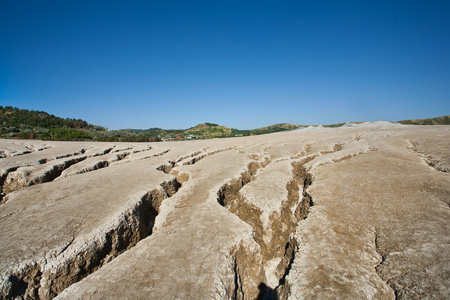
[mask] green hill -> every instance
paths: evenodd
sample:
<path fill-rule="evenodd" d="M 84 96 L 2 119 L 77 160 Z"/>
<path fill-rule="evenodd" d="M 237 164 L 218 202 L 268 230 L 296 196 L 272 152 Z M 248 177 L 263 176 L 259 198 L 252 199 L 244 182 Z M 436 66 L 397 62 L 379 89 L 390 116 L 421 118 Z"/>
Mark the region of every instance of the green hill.
<path fill-rule="evenodd" d="M 415 119 L 399 121 L 399 123 L 403 124 L 418 125 L 450 125 L 450 115 L 446 115 L 446 116 L 439 117 L 426 119 Z"/>
<path fill-rule="evenodd" d="M 106 132 L 105 128 L 100 126 L 92 125 L 81 119 L 61 118 L 45 112 L 14 108 L 10 106 L 4 107 L 0 106 L 0 137 L 5 138 L 35 139 L 52 140 L 79 140 L 92 139 L 92 136 L 99 132 Z"/>
<path fill-rule="evenodd" d="M 158 141 L 160 132 L 160 128 L 153 128 L 146 131 L 130 129 L 110 131 L 103 127 L 90 124 L 86 121 L 80 119 L 64 118 L 57 117 L 46 112 L 29 110 L 8 106 L 4 107 L 0 106 L 0 138 L 32 139 L 70 141 L 118 141 L 137 142 Z"/>
<path fill-rule="evenodd" d="M 248 130 L 241 130 L 220 125 L 213 123 L 203 123 L 188 129 L 170 129 L 152 128 L 144 130 L 140 129 L 131 129 L 109 130 L 103 127 L 90 124 L 82 119 L 61 118 L 45 112 L 22 109 L 9 106 L 4 107 L 0 106 L 0 138 L 32 139 L 51 140 L 74 141 L 106 141 L 141 142 L 195 139 L 201 139 L 233 137 L 265 134 L 296 129 L 304 126 L 294 124 L 284 123 Z M 409 120 L 399 121 L 403 124 L 428 125 L 437 125 L 450 124 L 450 115 L 428 119 Z M 336 127 L 341 126 L 345 123 L 338 123 L 340 124 L 322 125 L 325 127 Z"/>
<path fill-rule="evenodd" d="M 61 118 L 42 111 L 36 111 L 16 108 L 9 106 L 4 107 L 0 106 L 0 138 L 32 139 L 51 140 L 74 141 L 112 141 L 135 142 L 143 142 L 167 140 L 200 139 L 237 136 L 248 135 L 250 131 L 245 131 L 234 129 L 216 124 L 210 123 L 201 124 L 186 130 L 182 129 L 170 129 L 152 128 L 144 130 L 140 129 L 131 129 L 109 130 L 103 127 L 90 124 L 82 119 Z"/>
<path fill-rule="evenodd" d="M 250 134 L 253 135 L 258 135 L 271 133 L 283 131 L 292 130 L 301 127 L 300 125 L 285 123 L 278 123 L 280 124 L 270 125 L 272 126 L 263 127 L 251 130 L 250 129 Z"/>
<path fill-rule="evenodd" d="M 233 137 L 264 134 L 295 129 L 300 127 L 300 125 L 282 123 L 260 128 L 249 130 L 241 130 L 220 125 L 213 123 L 204 123 L 188 129 L 170 129 L 152 128 L 144 130 L 140 129 L 131 129 L 109 130 L 103 127 L 90 124 L 82 119 L 61 118 L 42 111 L 37 111 L 15 108 L 8 106 L 4 107 L 0 106 L 0 138 L 7 138 L 76 141 L 110 141 L 141 142 L 170 140 L 201 139 Z"/>
<path fill-rule="evenodd" d="M 231 128 L 212 123 L 203 123 L 205 124 L 200 124 L 194 127 L 185 130 L 185 134 L 189 135 L 194 136 L 197 138 L 210 138 L 227 137 L 231 136 L 232 132 Z"/>

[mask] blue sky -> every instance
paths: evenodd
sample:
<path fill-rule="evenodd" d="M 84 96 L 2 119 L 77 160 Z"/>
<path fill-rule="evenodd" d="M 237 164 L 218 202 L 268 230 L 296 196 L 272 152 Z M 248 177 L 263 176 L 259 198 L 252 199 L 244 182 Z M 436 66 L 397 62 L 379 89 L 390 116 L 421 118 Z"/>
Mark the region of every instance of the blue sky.
<path fill-rule="evenodd" d="M 282 122 L 301 124 L 327 124 L 349 121 L 399 120 L 450 115 L 450 1 L 219 1 L 90 1 L 0 0 L 0 105 L 46 111 L 61 117 L 80 118 L 111 129 L 130 128 L 188 128 L 206 121 L 241 129 L 250 129 Z"/>

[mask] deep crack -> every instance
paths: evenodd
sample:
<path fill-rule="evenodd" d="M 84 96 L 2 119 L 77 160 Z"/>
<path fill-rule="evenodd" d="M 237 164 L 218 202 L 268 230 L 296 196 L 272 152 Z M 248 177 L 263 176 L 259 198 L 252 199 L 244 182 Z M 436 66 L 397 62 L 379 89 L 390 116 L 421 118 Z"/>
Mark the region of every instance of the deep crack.
<path fill-rule="evenodd" d="M 272 288 L 267 287 L 264 292 L 260 291 L 259 297 L 266 299 L 285 295 L 289 288 L 286 282 L 286 277 L 289 273 L 298 247 L 298 243 L 293 236 L 298 223 L 307 217 L 310 208 L 313 204 L 312 197 L 307 191 L 308 187 L 312 184 L 312 175 L 305 169 L 304 164 L 307 160 L 302 161 L 296 161 L 292 163 L 292 179 L 287 182 L 286 187 L 288 194 L 288 199 L 282 202 L 281 213 L 271 213 L 270 217 L 271 227 L 266 229 L 261 221 L 262 212 L 261 209 L 250 203 L 240 194 L 240 190 L 247 184 L 256 179 L 255 175 L 261 167 L 261 164 L 254 162 L 248 165 L 247 170 L 243 172 L 239 178 L 231 180 L 220 188 L 217 200 L 219 204 L 225 207 L 229 211 L 235 214 L 242 220 L 252 226 L 255 240 L 260 247 L 262 258 L 260 267 L 262 272 L 266 267 L 266 263 L 275 259 L 280 259 L 275 271 L 275 275 L 278 280 L 278 285 Z M 263 282 L 265 286 L 269 282 Z M 272 237 L 267 241 L 267 237 Z"/>
<path fill-rule="evenodd" d="M 59 177 L 64 170 L 77 163 L 86 159 L 86 156 L 80 156 L 82 157 L 77 157 L 60 162 L 54 161 L 51 166 L 43 169 L 39 169 L 38 166 L 17 168 L 14 172 L 8 172 L 6 178 L 3 182 L 2 187 L 2 191 L 5 195 L 21 188 L 34 185 L 52 181 Z"/>
<path fill-rule="evenodd" d="M 169 174 L 174 167 L 175 167 L 176 163 L 174 161 L 170 161 L 166 164 L 160 165 L 161 166 L 157 167 L 157 170 L 164 172 L 165 174 Z"/>
<path fill-rule="evenodd" d="M 55 259 L 56 269 L 49 270 L 34 263 L 23 268 L 16 274 L 11 274 L 8 279 L 9 281 L 7 290 L 2 290 L 0 296 L 6 299 L 11 299 L 23 297 L 29 299 L 52 299 L 72 284 L 79 281 L 97 270 L 117 256 L 133 247 L 141 240 L 152 234 L 153 227 L 161 204 L 163 200 L 172 196 L 178 191 L 182 185 L 174 178 L 161 184 L 161 188 L 157 188 L 146 193 L 134 207 L 120 216 L 119 224 L 105 231 L 104 236 L 99 236 L 100 240 L 89 240 L 87 244 L 74 239 L 62 247 Z M 51 265 L 52 261 L 47 263 Z"/>

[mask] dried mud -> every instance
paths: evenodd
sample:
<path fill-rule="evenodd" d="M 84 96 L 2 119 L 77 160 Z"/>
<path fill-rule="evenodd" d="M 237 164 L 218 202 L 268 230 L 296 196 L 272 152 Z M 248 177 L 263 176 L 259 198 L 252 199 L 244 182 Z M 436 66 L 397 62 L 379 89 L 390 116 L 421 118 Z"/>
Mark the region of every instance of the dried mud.
<path fill-rule="evenodd" d="M 282 299 L 352 298 L 369 299 L 426 299 L 450 297 L 448 278 L 450 178 L 448 172 L 450 129 L 444 126 L 426 127 L 379 123 L 338 129 L 312 128 L 271 135 L 217 140 L 144 144 L 35 144 L 28 142 L 1 141 L 5 146 L 0 151 L 1 186 L 0 227 L 0 292 L 3 299 L 62 299 L 147 298 Z M 62 240 L 43 238 L 44 244 L 30 235 L 35 225 L 48 235 L 61 235 Z M 67 216 L 57 221 L 47 213 L 52 209 Z M 11 240 L 11 232 L 21 233 L 29 241 Z M 84 198 L 78 203 L 74 193 L 97 196 Z M 127 190 L 123 203 L 113 196 Z M 17 227 L 11 221 L 16 216 L 28 216 L 17 221 Z M 68 218 L 70 210 L 83 217 Z M 102 207 L 102 211 L 92 212 L 91 208 Z"/>

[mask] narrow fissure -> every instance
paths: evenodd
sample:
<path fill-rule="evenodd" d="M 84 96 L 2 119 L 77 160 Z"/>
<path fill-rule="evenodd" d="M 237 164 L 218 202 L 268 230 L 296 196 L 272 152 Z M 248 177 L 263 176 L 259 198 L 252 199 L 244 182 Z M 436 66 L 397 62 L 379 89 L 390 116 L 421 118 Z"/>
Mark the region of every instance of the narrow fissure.
<path fill-rule="evenodd" d="M 375 270 L 381 280 L 385 282 L 393 291 L 395 296 L 395 299 L 398 299 L 399 294 L 401 291 L 398 286 L 392 283 L 390 279 L 386 281 L 383 277 L 383 265 L 386 260 L 387 256 L 389 255 L 388 251 L 383 251 L 380 241 L 380 235 L 378 231 L 375 231 L 375 233 L 374 242 L 376 251 L 381 257 L 381 259 L 379 263 L 375 266 Z"/>
<path fill-rule="evenodd" d="M 191 165 L 195 164 L 199 161 L 209 156 L 225 151 L 233 149 L 233 147 L 228 148 L 212 151 L 207 153 L 201 154 L 202 152 L 200 151 L 195 153 L 199 153 L 196 155 L 191 159 L 183 163 L 183 165 Z M 184 159 L 186 159 L 185 157 Z"/>
<path fill-rule="evenodd" d="M 208 156 L 208 154 L 202 154 L 204 155 L 200 155 L 196 156 L 193 158 L 183 163 L 183 165 L 192 165 L 196 163 L 202 159 Z"/>
<path fill-rule="evenodd" d="M 149 151 L 154 148 L 150 146 L 149 145 L 147 149 L 136 150 L 132 151 L 131 155 L 132 154 L 134 154 L 144 152 Z"/>
<path fill-rule="evenodd" d="M 277 270 L 282 275 L 277 286 L 274 289 L 275 292 L 270 297 L 265 299 L 287 299 L 290 288 L 290 284 L 286 283 L 286 278 L 289 274 L 297 252 L 298 250 L 298 243 L 295 238 L 291 238 L 286 245 L 285 249 L 285 253 L 283 256 L 282 260 L 278 266 Z"/>
<path fill-rule="evenodd" d="M 133 153 L 127 152 L 121 153 L 117 153 L 119 151 L 114 151 L 111 153 L 115 153 L 115 158 L 107 160 L 102 160 L 97 162 L 93 165 L 87 166 L 84 168 L 78 171 L 66 174 L 60 174 L 60 176 L 67 177 L 71 176 L 90 172 L 104 168 L 108 167 L 112 165 L 116 162 L 123 160 Z M 92 157 L 87 157 L 90 158 Z"/>
<path fill-rule="evenodd" d="M 28 150 L 18 153 L 14 153 L 13 155 L 10 156 L 19 156 L 32 153 L 34 151 Z M 29 149 L 28 147 L 25 148 Z"/>
<path fill-rule="evenodd" d="M 195 152 L 190 154 L 182 157 L 177 160 L 176 162 L 180 162 L 184 160 L 189 158 L 194 157 L 202 153 L 204 151 L 197 151 Z"/>
<path fill-rule="evenodd" d="M 46 158 L 42 158 L 44 159 L 40 159 L 38 162 L 38 164 L 44 164 L 48 162 L 48 159 Z"/>
<path fill-rule="evenodd" d="M 53 181 L 63 175 L 63 177 L 90 172 L 110 166 L 112 164 L 106 160 L 99 161 L 94 165 L 74 173 L 66 175 L 63 174 L 64 171 L 73 165 L 89 158 L 102 156 L 115 151 L 111 151 L 116 147 L 111 147 L 100 153 L 90 156 L 90 155 L 78 157 L 64 161 L 60 163 L 56 163 L 56 160 L 83 154 L 86 153 L 86 149 L 82 149 L 77 152 L 57 157 L 55 160 L 51 160 L 53 165 L 47 170 L 42 170 L 43 174 L 30 179 L 29 175 L 35 170 L 30 170 L 24 169 L 22 174 L 14 174 L 15 171 L 21 172 L 20 168 L 32 168 L 36 166 L 24 167 L 16 167 L 7 169 L 0 178 L 0 204 L 3 204 L 7 201 L 4 198 L 7 194 L 24 187 L 30 186 L 47 182 Z M 110 162 L 120 161 L 132 154 L 131 152 L 125 152 L 116 154 L 116 160 Z M 44 158 L 38 161 L 38 165 L 46 164 L 50 161 Z M 132 152 L 136 153 L 150 150 L 151 148 L 147 149 Z"/>
<path fill-rule="evenodd" d="M 334 144 L 332 149 L 330 150 L 326 150 L 318 152 L 322 155 L 330 154 L 331 153 L 337 152 L 343 149 L 343 145 L 345 144 L 338 143 L 336 144 Z"/>
<path fill-rule="evenodd" d="M 266 267 L 266 263 L 277 258 L 281 259 L 275 270 L 275 275 L 278 280 L 278 285 L 270 287 L 268 282 L 261 282 L 258 299 L 274 299 L 278 297 L 283 298 L 289 288 L 286 282 L 286 278 L 289 273 L 298 248 L 298 244 L 293 235 L 299 222 L 306 218 L 313 203 L 312 197 L 307 191 L 308 187 L 312 184 L 312 175 L 305 169 L 304 164 L 307 160 L 302 161 L 297 161 L 292 163 L 292 179 L 285 185 L 288 192 L 288 199 L 282 203 L 281 214 L 276 213 L 271 215 L 271 228 L 265 229 L 261 222 L 260 218 L 262 213 L 258 208 L 247 202 L 239 192 L 244 186 L 255 179 L 255 175 L 258 169 L 261 165 L 255 162 L 248 166 L 247 171 L 243 172 L 239 178 L 231 180 L 219 189 L 217 200 L 219 204 L 223 206 L 254 228 L 255 240 L 259 245 L 261 250 L 262 260 L 260 268 L 263 272 Z M 272 238 L 268 241 L 266 240 L 268 236 Z M 235 270 L 239 273 L 239 267 Z M 271 233 L 266 233 L 267 229 Z M 261 289 L 262 285 L 266 287 Z M 253 295 L 255 299 L 257 295 Z"/>
<path fill-rule="evenodd" d="M 43 174 L 39 175 L 34 178 L 27 177 L 34 171 L 33 169 L 27 170 L 27 168 L 33 168 L 34 166 L 13 167 L 3 172 L 2 176 L 0 178 L 1 193 L 0 194 L 0 204 L 4 203 L 4 197 L 9 193 L 24 187 L 30 186 L 47 182 L 53 181 L 59 177 L 64 171 L 73 165 L 78 163 L 88 158 L 101 156 L 110 153 L 115 147 L 105 149 L 102 153 L 77 157 L 57 163 L 58 160 L 69 157 L 81 155 L 86 153 L 87 149 L 82 149 L 76 152 L 58 156 L 54 159 L 43 158 L 37 161 L 38 165 L 48 164 L 50 160 L 54 164 L 48 170 L 42 169 Z M 99 162 L 90 169 L 79 172 L 83 173 L 109 166 L 108 161 Z M 122 160 L 131 153 L 125 153 L 123 154 L 118 154 L 117 159 Z M 24 172 L 21 174 L 13 172 L 20 172 L 24 167 Z"/>
<path fill-rule="evenodd" d="M 115 147 L 116 146 L 105 149 L 102 153 L 98 153 L 92 156 L 95 157 L 105 155 L 111 152 Z"/>
<path fill-rule="evenodd" d="M 4 190 L 4 184 L 9 174 L 16 171 L 19 167 L 11 167 L 2 171 L 2 173 L 0 177 L 0 205 L 4 204 L 6 201 L 4 203 L 4 197 L 6 196 L 6 192 Z"/>
<path fill-rule="evenodd" d="M 139 160 L 143 160 L 155 157 L 158 157 L 166 154 L 172 150 L 170 149 L 166 149 L 168 150 L 165 150 L 159 153 L 143 157 L 137 159 Z"/>
<path fill-rule="evenodd" d="M 88 157 L 85 156 L 77 158 L 66 161 L 61 164 L 56 165 L 42 176 L 43 177 L 36 179 L 38 180 L 32 180 L 30 185 L 32 185 L 42 183 L 49 182 L 54 180 L 61 175 L 64 170 L 77 163 L 86 159 Z"/>
<path fill-rule="evenodd" d="M 131 154 L 128 152 L 124 152 L 126 153 L 117 154 L 117 160 L 119 161 L 124 159 L 129 155 Z"/>
<path fill-rule="evenodd" d="M 166 149 L 168 150 L 165 150 L 159 153 L 153 155 L 150 157 L 158 157 L 163 155 L 166 154 L 172 150 L 170 149 Z"/>
<path fill-rule="evenodd" d="M 8 173 L 2 183 L 2 193 L 5 195 L 14 191 L 25 187 L 43 183 L 52 181 L 61 175 L 64 170 L 77 163 L 86 159 L 86 156 L 81 156 L 64 161 L 59 163 L 55 163 L 47 169 L 38 170 L 32 169 L 35 167 L 25 167 L 21 168 L 17 167 L 14 171 Z M 34 177 L 32 176 L 33 172 L 37 172 Z"/>
<path fill-rule="evenodd" d="M 100 161 L 90 168 L 86 168 L 76 173 L 77 174 L 81 174 L 97 170 L 104 168 L 109 167 L 109 164 L 110 165 L 108 161 Z"/>
<path fill-rule="evenodd" d="M 166 181 L 161 184 L 161 186 L 164 190 L 168 197 L 172 197 L 179 189 L 181 186 L 181 184 L 176 178 L 170 181 Z M 159 204 L 158 207 L 159 209 Z"/>
<path fill-rule="evenodd" d="M 168 164 L 160 165 L 162 166 L 157 167 L 157 170 L 164 172 L 165 174 L 169 174 L 174 167 L 175 167 L 176 163 L 173 161 L 169 161 Z"/>
<path fill-rule="evenodd" d="M 22 152 L 11 151 L 11 152 L 3 150 L 0 150 L 0 158 L 5 158 L 10 157 L 19 156 L 36 152 L 52 148 L 49 146 L 45 146 L 41 148 L 37 148 L 37 149 L 32 146 L 25 146 L 26 149 L 29 149 Z"/>
<path fill-rule="evenodd" d="M 133 147 L 129 146 L 131 147 L 121 148 L 115 149 L 116 148 L 118 147 L 116 146 L 114 146 L 114 149 L 115 150 L 110 151 L 111 153 L 115 153 L 123 151 L 131 150 Z"/>
<path fill-rule="evenodd" d="M 293 168 L 293 178 L 302 188 L 302 192 L 301 199 L 295 210 L 295 215 L 296 221 L 291 228 L 291 233 L 285 247 L 285 251 L 281 261 L 277 268 L 277 273 L 280 274 L 278 286 L 274 287 L 276 298 L 272 297 L 272 299 L 287 299 L 290 287 L 289 283 L 285 280 L 289 274 L 297 252 L 298 250 L 298 242 L 293 235 L 296 228 L 301 221 L 307 218 L 310 211 L 310 207 L 314 205 L 311 195 L 307 191 L 313 180 L 312 176 L 304 166 L 306 162 L 312 159 L 308 158 L 300 162 L 295 162 L 292 164 Z"/>
<path fill-rule="evenodd" d="M 419 143 L 408 140 L 409 144 L 411 145 L 407 148 L 409 148 L 413 151 L 428 165 L 437 171 L 441 172 L 448 173 L 450 172 L 450 166 L 449 162 L 447 162 L 438 155 L 434 155 L 426 153 L 425 153 L 419 149 L 420 145 Z"/>
<path fill-rule="evenodd" d="M 234 260 L 233 272 L 234 270 L 234 290 L 233 299 L 244 299 L 244 296 L 242 288 L 242 284 L 238 268 L 238 266 L 236 258 Z"/>
<path fill-rule="evenodd" d="M 280 263 L 277 268 L 283 274 L 279 281 L 279 284 L 277 288 L 281 286 L 284 286 L 286 282 L 286 278 L 289 273 L 290 270 L 293 262 L 295 258 L 296 251 L 298 250 L 298 243 L 295 238 L 291 238 L 286 245 L 285 249 L 285 253 Z"/>
<path fill-rule="evenodd" d="M 59 156 L 58 156 L 55 158 L 56 160 L 69 157 L 83 154 L 86 152 L 86 149 L 81 149 L 81 150 L 76 152 L 63 155 Z"/>

